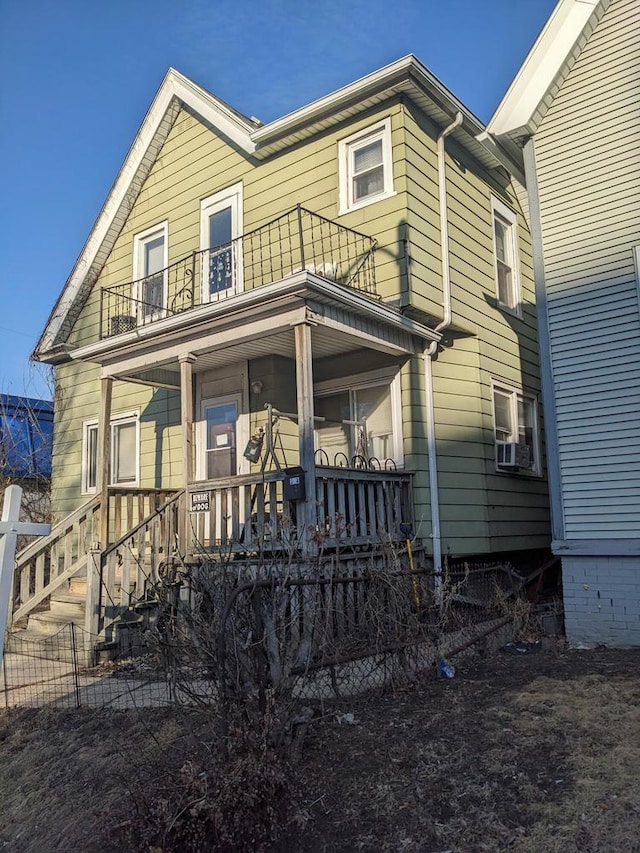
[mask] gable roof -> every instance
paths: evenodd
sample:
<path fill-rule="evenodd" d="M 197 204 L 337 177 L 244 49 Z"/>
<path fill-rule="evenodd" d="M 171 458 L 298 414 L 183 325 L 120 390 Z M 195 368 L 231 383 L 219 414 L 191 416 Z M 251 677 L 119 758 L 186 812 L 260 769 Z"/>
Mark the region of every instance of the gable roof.
<path fill-rule="evenodd" d="M 599 21 L 612 0 L 559 0 L 549 19 L 524 61 L 486 128 L 486 134 L 500 139 L 503 144 L 517 144 L 534 134 L 556 95 Z"/>
<path fill-rule="evenodd" d="M 459 111 L 464 119 L 453 135 L 485 168 L 505 167 L 521 180 L 521 163 L 518 152 L 513 158 L 493 139 L 478 140 L 485 127 L 414 55 L 408 55 L 273 122 L 263 125 L 258 120 L 247 118 L 173 68 L 169 69 L 146 115 L 77 261 L 52 311 L 32 357 L 54 362 L 66 359 L 65 342 L 129 214 L 181 108 L 186 106 L 255 162 L 263 159 L 394 96 L 406 94 L 438 125 L 448 125 Z"/>

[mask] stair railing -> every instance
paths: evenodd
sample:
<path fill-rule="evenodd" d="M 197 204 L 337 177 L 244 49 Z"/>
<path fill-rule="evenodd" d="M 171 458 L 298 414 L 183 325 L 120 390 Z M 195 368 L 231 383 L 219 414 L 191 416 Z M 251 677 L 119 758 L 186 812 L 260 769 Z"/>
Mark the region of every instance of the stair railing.
<path fill-rule="evenodd" d="M 87 588 L 87 632 L 106 638 L 109 628 L 122 613 L 144 599 L 151 586 L 160 579 L 162 564 L 179 554 L 180 528 L 184 514 L 184 490 L 177 491 L 163 504 L 149 514 L 101 553 L 92 552 Z"/>
<path fill-rule="evenodd" d="M 12 620 L 13 624 L 27 616 L 61 586 L 86 567 L 88 551 L 92 542 L 97 538 L 99 529 L 100 495 L 94 498 L 77 509 L 52 528 L 50 534 L 35 541 L 22 550 L 16 557 Z"/>

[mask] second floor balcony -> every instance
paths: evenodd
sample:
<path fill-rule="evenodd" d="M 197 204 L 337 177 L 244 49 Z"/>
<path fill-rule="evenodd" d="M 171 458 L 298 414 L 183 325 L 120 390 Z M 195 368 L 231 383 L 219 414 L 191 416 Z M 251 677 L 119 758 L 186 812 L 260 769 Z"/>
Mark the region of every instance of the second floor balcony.
<path fill-rule="evenodd" d="M 298 206 L 274 220 L 231 241 L 213 248 L 195 251 L 165 268 L 138 280 L 101 289 L 100 335 L 102 339 L 137 329 L 161 319 L 187 311 L 199 305 L 227 300 L 239 293 L 281 280 L 294 273 L 304 271 L 373 297 L 377 297 L 374 261 L 376 240 Z"/>

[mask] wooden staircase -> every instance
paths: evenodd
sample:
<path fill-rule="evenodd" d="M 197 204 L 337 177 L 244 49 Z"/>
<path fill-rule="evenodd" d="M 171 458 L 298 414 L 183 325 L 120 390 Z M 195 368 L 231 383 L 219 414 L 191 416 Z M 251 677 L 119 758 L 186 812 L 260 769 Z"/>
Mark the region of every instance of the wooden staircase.
<path fill-rule="evenodd" d="M 122 614 L 144 598 L 158 574 L 160 564 L 176 553 L 179 547 L 178 527 L 184 492 L 147 492 L 135 495 L 120 493 L 110 496 L 109 523 L 111 544 L 102 551 L 96 541 L 100 523 L 101 506 L 99 497 L 94 498 L 53 527 L 50 534 L 31 544 L 16 557 L 12 626 L 7 641 L 7 652 L 18 652 L 29 648 L 32 654 L 62 660 L 66 659 L 62 642 L 57 639 L 63 629 L 72 624 L 81 636 L 78 644 L 86 651 L 86 663 L 92 663 L 94 647 L 114 632 L 114 625 Z"/>

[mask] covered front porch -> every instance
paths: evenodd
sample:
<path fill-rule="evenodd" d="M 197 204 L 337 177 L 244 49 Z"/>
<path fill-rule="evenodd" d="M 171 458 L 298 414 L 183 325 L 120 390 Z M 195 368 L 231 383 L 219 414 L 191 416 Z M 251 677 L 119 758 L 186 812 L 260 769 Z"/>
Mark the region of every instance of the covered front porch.
<path fill-rule="evenodd" d="M 405 469 L 400 384 L 400 367 L 438 336 L 431 330 L 406 317 L 393 306 L 304 269 L 276 281 L 93 343 L 72 353 L 72 357 L 100 363 L 102 392 L 98 432 L 99 481 L 103 507 L 108 505 L 111 447 L 112 391 L 114 382 L 139 383 L 179 392 L 182 477 L 177 526 L 180 552 L 188 558 L 205 553 L 290 551 L 307 557 L 328 549 L 402 540 L 413 521 L 411 473 Z M 105 515 L 100 543 L 108 543 L 110 537 Z"/>

